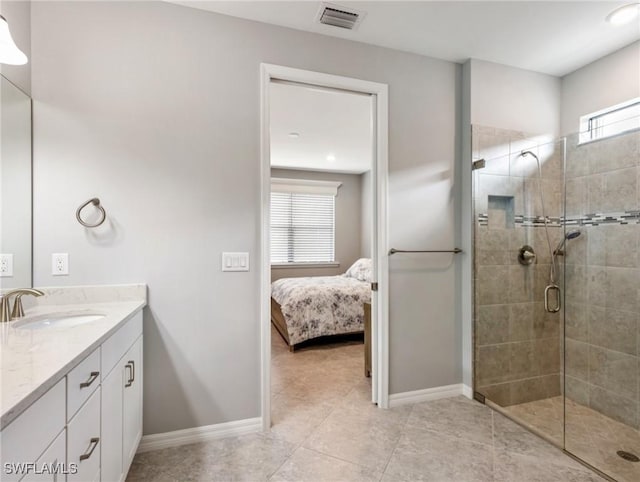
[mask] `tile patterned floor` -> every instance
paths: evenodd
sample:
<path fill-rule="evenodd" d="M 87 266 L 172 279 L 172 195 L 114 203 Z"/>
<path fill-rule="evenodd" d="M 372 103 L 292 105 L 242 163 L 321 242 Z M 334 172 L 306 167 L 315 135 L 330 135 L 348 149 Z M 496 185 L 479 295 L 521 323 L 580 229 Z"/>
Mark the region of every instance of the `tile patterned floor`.
<path fill-rule="evenodd" d="M 617 456 L 617 450 L 624 450 L 640 455 L 640 431 L 612 419 L 594 410 L 567 399 L 566 410 L 566 449 L 621 482 L 640 482 L 640 463 L 629 462 Z M 563 432 L 563 398 L 559 396 L 548 399 L 507 407 L 507 411 L 522 422 L 550 435 L 561 443 Z"/>
<path fill-rule="evenodd" d="M 274 425 L 270 434 L 254 434 L 145 453 L 136 456 L 127 479 L 128 482 L 167 481 L 436 481 L 582 482 L 601 481 L 599 477 L 544 441 L 487 407 L 463 397 L 452 398 L 381 410 L 370 403 L 370 381 L 363 376 L 363 345 L 359 343 L 318 346 L 290 354 L 277 333 L 272 333 L 273 357 L 272 417 Z"/>

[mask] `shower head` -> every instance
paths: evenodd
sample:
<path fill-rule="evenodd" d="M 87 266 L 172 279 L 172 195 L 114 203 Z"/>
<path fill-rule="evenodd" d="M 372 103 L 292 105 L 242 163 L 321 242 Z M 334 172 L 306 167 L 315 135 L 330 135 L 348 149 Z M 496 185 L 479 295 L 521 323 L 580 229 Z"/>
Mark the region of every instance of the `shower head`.
<path fill-rule="evenodd" d="M 529 150 L 524 150 L 526 151 L 521 151 L 520 156 L 521 157 L 525 157 L 528 155 L 533 157 L 538 163 L 539 161 L 539 159 L 537 155 L 531 151 Z"/>
<path fill-rule="evenodd" d="M 578 229 L 574 229 L 569 231 L 568 231 L 565 236 L 566 239 L 569 240 L 575 239 L 581 235 L 581 231 Z"/>
<path fill-rule="evenodd" d="M 560 255 L 564 254 L 562 250 L 567 240 L 571 240 L 575 239 L 581 235 L 582 234 L 580 230 L 578 229 L 575 229 L 568 231 L 558 245 L 555 251 L 554 250 L 554 255 Z"/>

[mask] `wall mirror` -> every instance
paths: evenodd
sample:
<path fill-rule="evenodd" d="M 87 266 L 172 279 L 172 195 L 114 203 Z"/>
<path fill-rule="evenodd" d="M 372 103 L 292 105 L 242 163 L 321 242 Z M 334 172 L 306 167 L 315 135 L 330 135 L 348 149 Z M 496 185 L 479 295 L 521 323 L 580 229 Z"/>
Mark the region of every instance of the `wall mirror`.
<path fill-rule="evenodd" d="M 30 97 L 4 77 L 0 76 L 0 249 L 0 290 L 32 287 L 32 111 Z"/>

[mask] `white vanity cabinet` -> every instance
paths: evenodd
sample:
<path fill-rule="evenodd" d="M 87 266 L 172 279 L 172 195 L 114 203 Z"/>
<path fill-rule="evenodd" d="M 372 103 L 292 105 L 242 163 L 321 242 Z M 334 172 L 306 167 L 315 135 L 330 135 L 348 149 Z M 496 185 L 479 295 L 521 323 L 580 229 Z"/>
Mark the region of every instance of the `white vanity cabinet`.
<path fill-rule="evenodd" d="M 142 434 L 142 312 L 138 311 L 88 355 L 78 363 L 58 382 L 5 427 L 0 434 L 0 456 L 2 464 L 0 476 L 1 481 L 17 481 L 120 482 L 125 479 Z M 16 464 L 32 464 L 28 471 L 21 470 Z M 57 463 L 60 469 L 57 474 L 48 473 Z"/>
<path fill-rule="evenodd" d="M 42 468 L 48 466 L 50 470 L 37 473 L 28 473 L 20 482 L 55 482 L 64 480 L 64 475 L 55 473 L 55 468 L 60 466 L 65 463 L 66 457 L 66 428 L 58 436 L 41 457 L 36 461 L 36 466 Z"/>
<path fill-rule="evenodd" d="M 118 361 L 102 382 L 102 453 L 103 467 L 101 480 L 105 482 L 116 482 L 124 479 L 133 459 L 142 435 L 142 336 L 139 336 Z M 117 345 L 121 349 L 123 345 Z"/>
<path fill-rule="evenodd" d="M 123 455 L 126 463 L 125 468 L 127 471 L 134 457 L 142 435 L 142 350 L 142 338 L 140 336 L 124 357 L 125 365 L 125 378 L 123 402 Z"/>

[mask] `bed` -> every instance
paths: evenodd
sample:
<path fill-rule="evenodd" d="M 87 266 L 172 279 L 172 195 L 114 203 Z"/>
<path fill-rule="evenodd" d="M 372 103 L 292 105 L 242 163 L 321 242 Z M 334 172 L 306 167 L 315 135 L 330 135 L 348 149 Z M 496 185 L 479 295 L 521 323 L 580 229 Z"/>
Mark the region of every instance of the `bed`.
<path fill-rule="evenodd" d="M 363 258 L 355 262 L 346 273 L 336 276 L 292 278 L 284 278 L 273 282 L 271 288 L 271 315 L 272 323 L 293 351 L 296 345 L 312 339 L 329 336 L 362 333 L 364 329 L 364 303 L 371 303 L 371 259 Z"/>

